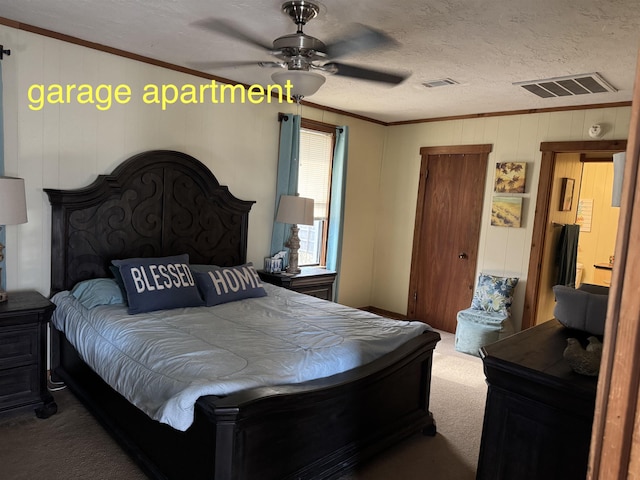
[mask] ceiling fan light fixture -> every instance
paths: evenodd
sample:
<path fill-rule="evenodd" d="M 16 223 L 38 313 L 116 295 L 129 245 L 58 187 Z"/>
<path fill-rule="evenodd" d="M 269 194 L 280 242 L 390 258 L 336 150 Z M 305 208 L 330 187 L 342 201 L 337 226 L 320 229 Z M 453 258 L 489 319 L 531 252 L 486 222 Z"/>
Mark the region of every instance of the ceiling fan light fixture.
<path fill-rule="evenodd" d="M 301 98 L 310 96 L 316 93 L 327 79 L 321 74 L 304 70 L 285 70 L 273 73 L 271 77 L 275 83 L 285 87 L 289 81 L 291 85 L 290 93 L 292 98 L 298 100 Z"/>

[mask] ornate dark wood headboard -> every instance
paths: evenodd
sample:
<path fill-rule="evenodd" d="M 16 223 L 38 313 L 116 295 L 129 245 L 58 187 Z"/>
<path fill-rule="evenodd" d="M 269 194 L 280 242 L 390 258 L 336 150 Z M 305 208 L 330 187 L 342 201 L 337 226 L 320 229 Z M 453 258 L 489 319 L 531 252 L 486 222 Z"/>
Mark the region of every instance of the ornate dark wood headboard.
<path fill-rule="evenodd" d="M 125 161 L 109 175 L 102 175 L 86 187 L 74 190 L 45 189 L 52 206 L 52 255 L 51 288 L 52 293 L 71 288 L 77 282 L 85 279 L 110 276 L 109 267 L 111 260 L 121 258 L 162 256 L 188 253 L 192 264 L 236 265 L 246 262 L 248 215 L 254 202 L 239 200 L 231 194 L 226 186 L 221 186 L 210 170 L 198 160 L 184 153 L 165 150 L 156 150 L 138 154 Z"/>

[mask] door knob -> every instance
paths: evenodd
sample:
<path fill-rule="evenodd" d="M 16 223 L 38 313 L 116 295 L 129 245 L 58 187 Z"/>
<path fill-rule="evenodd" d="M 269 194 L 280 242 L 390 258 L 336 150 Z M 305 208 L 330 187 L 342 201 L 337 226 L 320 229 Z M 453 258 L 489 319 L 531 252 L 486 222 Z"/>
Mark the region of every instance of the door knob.
<path fill-rule="evenodd" d="M 466 259 L 468 257 L 466 253 L 462 252 L 460 254 L 459 252 L 458 258 L 461 259 Z"/>

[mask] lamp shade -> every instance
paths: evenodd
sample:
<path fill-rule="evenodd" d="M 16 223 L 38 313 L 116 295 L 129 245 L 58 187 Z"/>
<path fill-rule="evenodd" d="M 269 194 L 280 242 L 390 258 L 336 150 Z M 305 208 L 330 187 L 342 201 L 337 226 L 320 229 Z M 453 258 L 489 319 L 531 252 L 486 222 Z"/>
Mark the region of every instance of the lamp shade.
<path fill-rule="evenodd" d="M 283 70 L 272 74 L 272 80 L 276 83 L 284 87 L 289 80 L 291 84 L 291 96 L 294 98 L 308 97 L 316 93 L 326 80 L 323 75 L 313 72 L 302 70 Z"/>
<path fill-rule="evenodd" d="M 0 177 L 0 225 L 13 225 L 27 222 L 27 212 L 24 179 L 20 178 L 6 177 Z"/>
<path fill-rule="evenodd" d="M 278 222 L 289 224 L 297 224 L 312 225 L 314 222 L 314 203 L 313 199 L 296 196 L 292 196 L 282 195 L 280 199 L 276 220 Z"/>

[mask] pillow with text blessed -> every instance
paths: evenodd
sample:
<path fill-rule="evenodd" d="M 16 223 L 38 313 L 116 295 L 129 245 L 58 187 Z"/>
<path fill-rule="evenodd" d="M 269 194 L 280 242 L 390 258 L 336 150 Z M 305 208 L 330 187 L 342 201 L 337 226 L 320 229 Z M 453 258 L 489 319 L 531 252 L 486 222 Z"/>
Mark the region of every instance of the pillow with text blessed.
<path fill-rule="evenodd" d="M 207 306 L 212 306 L 228 302 L 249 298 L 262 297 L 267 295 L 260 278 L 252 263 L 248 263 L 240 266 L 229 267 L 207 266 L 206 271 L 194 271 L 193 274 Z"/>
<path fill-rule="evenodd" d="M 113 265 L 118 268 L 124 285 L 128 302 L 128 313 L 134 314 L 158 310 L 185 307 L 204 306 L 192 273 L 189 267 L 189 258 L 187 254 L 173 256 L 154 258 L 134 258 L 112 261 Z"/>

